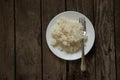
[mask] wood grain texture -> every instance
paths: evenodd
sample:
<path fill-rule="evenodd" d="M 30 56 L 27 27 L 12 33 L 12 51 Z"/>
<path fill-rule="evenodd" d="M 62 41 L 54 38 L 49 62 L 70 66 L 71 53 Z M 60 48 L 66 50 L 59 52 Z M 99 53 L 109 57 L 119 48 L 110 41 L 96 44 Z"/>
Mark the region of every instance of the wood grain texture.
<path fill-rule="evenodd" d="M 120 0 L 115 0 L 115 40 L 116 44 L 115 42 L 116 46 L 116 67 L 117 75 L 116 73 L 117 79 L 118 80 L 120 80 L 120 68 L 119 70 L 120 66 L 120 15 L 119 17 L 120 13 Z"/>
<path fill-rule="evenodd" d="M 68 68 L 67 66 L 68 70 L 68 75 L 67 73 L 68 77 L 68 80 L 81 80 L 82 78 L 81 77 L 80 64 L 80 60 L 76 61 L 68 62 Z M 66 0 L 66 10 L 71 11 L 78 11 L 82 12 L 83 11 L 82 6 L 82 0 Z"/>
<path fill-rule="evenodd" d="M 43 49 L 42 47 L 43 51 L 43 80 L 66 80 L 66 62 L 64 60 L 60 59 L 55 56 L 54 55 L 49 49 L 46 42 L 46 32 L 47 26 L 51 19 L 59 13 L 63 11 L 64 11 L 65 7 L 65 3 L 64 2 L 66 1 L 62 0 L 42 0 L 42 43 Z"/>
<path fill-rule="evenodd" d="M 113 8 L 114 10 L 113 4 L 113 0 L 95 0 L 94 4 L 95 12 L 94 10 L 95 18 L 95 23 L 96 39 L 95 47 L 96 49 L 95 51 L 96 55 L 96 80 L 116 80 L 116 76 L 115 61 L 115 54 L 114 39 L 114 13 Z"/>
<path fill-rule="evenodd" d="M 13 14 L 14 16 L 13 0 L 0 0 L 0 80 L 14 80 L 14 18 Z"/>
<path fill-rule="evenodd" d="M 16 21 L 16 80 L 40 80 L 42 79 L 41 74 L 42 76 L 41 71 L 41 65 L 42 67 L 41 59 L 41 32 L 40 28 L 41 30 L 40 17 L 40 0 L 16 0 L 15 3 L 15 9 L 16 7 L 15 11 L 16 11 L 15 13 L 16 17 L 15 15 Z"/>
<path fill-rule="evenodd" d="M 86 78 L 84 79 L 91 80 L 95 80 L 95 61 L 94 46 L 92 49 L 86 57 L 86 61 L 87 69 L 86 73 L 84 74 L 85 76 L 82 75 L 80 69 L 80 65 L 81 61 L 80 60 L 71 62 L 69 62 L 69 67 L 68 80 L 82 80 L 84 76 Z M 67 2 L 67 10 L 71 10 L 80 12 L 87 16 L 94 24 L 94 15 L 93 10 L 94 12 L 93 4 L 94 6 L 94 1 L 92 0 L 84 1 L 86 0 L 67 0 L 66 4 Z"/>
<path fill-rule="evenodd" d="M 82 13 L 86 15 L 92 22 L 94 26 L 95 30 L 96 38 L 95 43 L 92 49 L 88 54 L 86 57 L 87 71 L 84 77 L 87 77 L 84 79 L 91 80 L 120 80 L 120 68 L 119 70 L 120 64 L 120 32 L 120 16 L 119 18 L 120 12 L 120 0 L 67 0 L 0 0 L 0 80 L 83 80 L 83 75 L 81 74 L 80 67 L 81 60 L 71 61 L 65 61 L 56 57 L 49 49 L 46 42 L 46 32 L 47 26 L 51 19 L 59 13 L 64 11 L 66 10 L 73 11 L 77 11 Z M 15 8 L 15 13 L 14 11 Z"/>

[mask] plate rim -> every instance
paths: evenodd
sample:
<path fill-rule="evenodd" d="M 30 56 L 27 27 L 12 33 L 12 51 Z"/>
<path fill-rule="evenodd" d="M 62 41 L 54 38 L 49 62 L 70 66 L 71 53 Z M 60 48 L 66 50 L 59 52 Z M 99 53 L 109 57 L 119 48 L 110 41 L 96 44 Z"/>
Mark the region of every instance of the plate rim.
<path fill-rule="evenodd" d="M 95 42 L 95 30 L 93 25 L 91 21 L 87 16 L 80 12 L 74 11 L 64 11 L 62 12 L 61 12 L 54 16 L 49 22 L 46 29 L 46 33 L 45 36 L 46 34 L 46 39 L 47 45 L 49 49 L 51 52 L 52 53 L 59 58 L 65 60 L 69 61 L 73 61 L 76 60 L 81 59 L 81 55 L 79 58 L 72 59 L 74 58 L 69 59 L 61 57 L 54 53 L 51 49 L 47 40 L 47 38 L 48 28 L 51 22 L 54 21 L 55 18 L 60 16 L 61 15 L 65 13 L 70 12 L 76 13 L 86 17 L 90 22 L 92 26 L 94 35 L 93 38 L 93 43 L 90 45 L 92 45 L 88 51 L 88 52 L 85 53 L 85 56 L 88 54 L 93 47 Z"/>

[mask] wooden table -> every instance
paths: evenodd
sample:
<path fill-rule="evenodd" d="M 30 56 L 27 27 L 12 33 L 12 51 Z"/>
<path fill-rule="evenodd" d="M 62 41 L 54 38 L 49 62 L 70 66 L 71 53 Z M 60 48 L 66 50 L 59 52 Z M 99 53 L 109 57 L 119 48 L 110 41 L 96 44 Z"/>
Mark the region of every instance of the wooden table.
<path fill-rule="evenodd" d="M 53 17 L 59 13 L 64 11 L 71 10 L 77 11 L 82 13 L 86 15 L 92 22 L 94 26 L 96 35 L 96 38 L 94 46 L 87 56 L 86 55 L 87 71 L 86 76 L 88 79 L 86 80 L 120 80 L 120 68 L 119 70 L 120 64 L 120 0 L 0 0 L 0 80 L 82 80 L 81 72 L 80 70 L 80 66 L 81 60 L 71 61 L 65 61 L 60 59 L 53 55 L 51 51 L 49 49 L 46 43 L 46 29 L 48 24 Z"/>

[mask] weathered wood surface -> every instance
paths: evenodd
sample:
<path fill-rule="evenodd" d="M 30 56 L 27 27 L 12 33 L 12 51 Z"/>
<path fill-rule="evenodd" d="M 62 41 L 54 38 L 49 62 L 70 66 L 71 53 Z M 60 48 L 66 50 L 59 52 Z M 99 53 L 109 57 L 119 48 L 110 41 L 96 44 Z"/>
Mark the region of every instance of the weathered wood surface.
<path fill-rule="evenodd" d="M 120 11 L 120 1 L 118 0 L 0 0 L 0 80 L 83 80 L 83 76 L 82 75 L 80 70 L 80 66 L 81 60 L 71 61 L 65 61 L 56 57 L 49 49 L 46 42 L 46 32 L 47 26 L 51 19 L 59 13 L 68 10 L 76 11 L 80 12 L 84 14 L 90 19 L 94 26 L 95 30 L 95 43 L 92 49 L 86 57 L 87 71 L 85 74 L 84 78 L 88 80 L 120 80 L 120 68 L 119 70 L 120 64 L 120 38 L 119 34 L 120 30 L 120 22 L 119 24 L 120 18 L 119 19 Z"/>
<path fill-rule="evenodd" d="M 115 4 L 114 8 L 115 6 L 114 10 L 115 9 L 114 11 L 115 15 L 114 13 L 115 17 L 115 31 L 114 29 L 115 33 L 115 38 L 116 52 L 116 71 L 117 75 L 116 73 L 117 79 L 118 80 L 120 80 L 120 68 L 119 70 L 120 66 L 120 15 L 119 17 L 120 13 L 120 0 L 115 0 Z"/>
<path fill-rule="evenodd" d="M 114 9 L 113 11 L 114 7 L 114 3 L 113 0 L 95 0 L 94 5 L 94 12 L 95 24 L 96 38 L 95 49 L 96 59 L 95 63 L 96 61 L 96 80 L 116 80 L 116 72 L 115 57 L 115 50 L 114 35 Z"/>
<path fill-rule="evenodd" d="M 65 1 L 63 0 L 42 0 L 42 47 L 43 63 L 43 80 L 66 80 L 66 61 L 60 59 L 53 55 L 52 53 L 49 49 L 46 42 L 46 32 L 47 26 L 51 19 L 56 15 L 61 12 L 65 10 Z"/>
<path fill-rule="evenodd" d="M 95 47 L 92 48 L 92 49 L 86 57 L 86 60 L 87 70 L 85 74 L 85 76 L 82 75 L 80 69 L 80 65 L 81 61 L 80 60 L 71 62 L 69 62 L 69 71 L 68 76 L 69 74 L 68 80 L 82 80 L 83 78 L 84 77 L 88 80 L 92 80 L 95 79 L 95 54 L 94 49 Z M 94 1 L 92 0 L 87 1 L 81 0 L 67 0 L 66 4 L 67 6 L 66 5 L 67 8 L 65 9 L 70 10 L 77 11 L 82 13 L 88 17 L 92 22 L 94 25 L 94 14 L 93 10 L 94 12 L 93 4 L 94 6 Z"/>
<path fill-rule="evenodd" d="M 40 8 L 40 1 L 38 0 L 16 0 L 15 3 L 15 22 L 16 26 L 15 24 L 16 30 L 16 80 L 41 80 L 41 65 L 42 67 L 41 58 L 41 20 L 40 11 L 41 13 Z"/>
<path fill-rule="evenodd" d="M 14 11 L 13 4 L 13 0 L 0 0 L 0 80 L 14 80 Z"/>

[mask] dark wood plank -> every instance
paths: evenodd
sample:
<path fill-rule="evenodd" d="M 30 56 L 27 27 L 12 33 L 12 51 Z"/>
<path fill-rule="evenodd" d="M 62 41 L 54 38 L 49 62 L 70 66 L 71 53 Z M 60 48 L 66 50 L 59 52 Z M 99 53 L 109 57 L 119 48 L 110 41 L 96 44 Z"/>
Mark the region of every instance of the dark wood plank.
<path fill-rule="evenodd" d="M 96 41 L 95 45 L 96 51 L 95 50 L 96 56 L 96 80 L 116 80 L 116 76 L 115 61 L 115 54 L 114 39 L 114 19 L 113 0 L 95 0 L 94 4 L 95 12 L 94 11 L 95 17 L 95 25 L 96 37 Z"/>
<path fill-rule="evenodd" d="M 60 59 L 53 55 L 51 51 L 49 49 L 46 42 L 46 36 L 45 38 L 46 34 L 46 29 L 48 24 L 51 19 L 59 13 L 65 10 L 65 1 L 63 0 L 42 0 L 42 38 L 43 54 L 43 80 L 66 80 L 66 62 L 64 60 Z"/>
<path fill-rule="evenodd" d="M 86 0 L 67 0 L 66 4 L 67 2 L 67 10 L 71 10 L 80 12 L 84 14 L 94 23 L 94 14 L 93 16 L 94 12 L 93 14 L 94 8 L 93 9 L 94 1 L 92 0 L 84 1 Z M 86 76 L 87 80 L 95 80 L 95 59 L 94 46 L 93 48 L 86 57 L 87 72 L 85 74 L 85 78 Z M 69 67 L 68 80 L 81 80 L 83 77 L 80 70 L 80 65 L 81 61 L 79 60 L 77 61 L 69 62 Z"/>
<path fill-rule="evenodd" d="M 42 79 L 41 74 L 41 65 L 42 67 L 41 58 L 41 27 L 40 20 L 41 22 L 40 17 L 40 0 L 15 0 L 16 3 L 15 4 L 16 10 L 15 8 L 16 14 L 15 12 L 16 22 L 16 80 L 40 80 Z"/>
<path fill-rule="evenodd" d="M 120 0 L 115 0 L 115 40 L 116 44 L 115 42 L 116 46 L 116 66 L 117 70 L 116 68 L 117 73 L 116 76 L 117 76 L 117 80 L 120 80 L 120 75 L 119 77 L 120 73 L 120 68 L 119 70 L 120 66 L 120 15 L 119 17 L 120 13 Z"/>
<path fill-rule="evenodd" d="M 14 11 L 13 4 L 13 0 L 0 0 L 0 80 L 14 80 Z"/>

